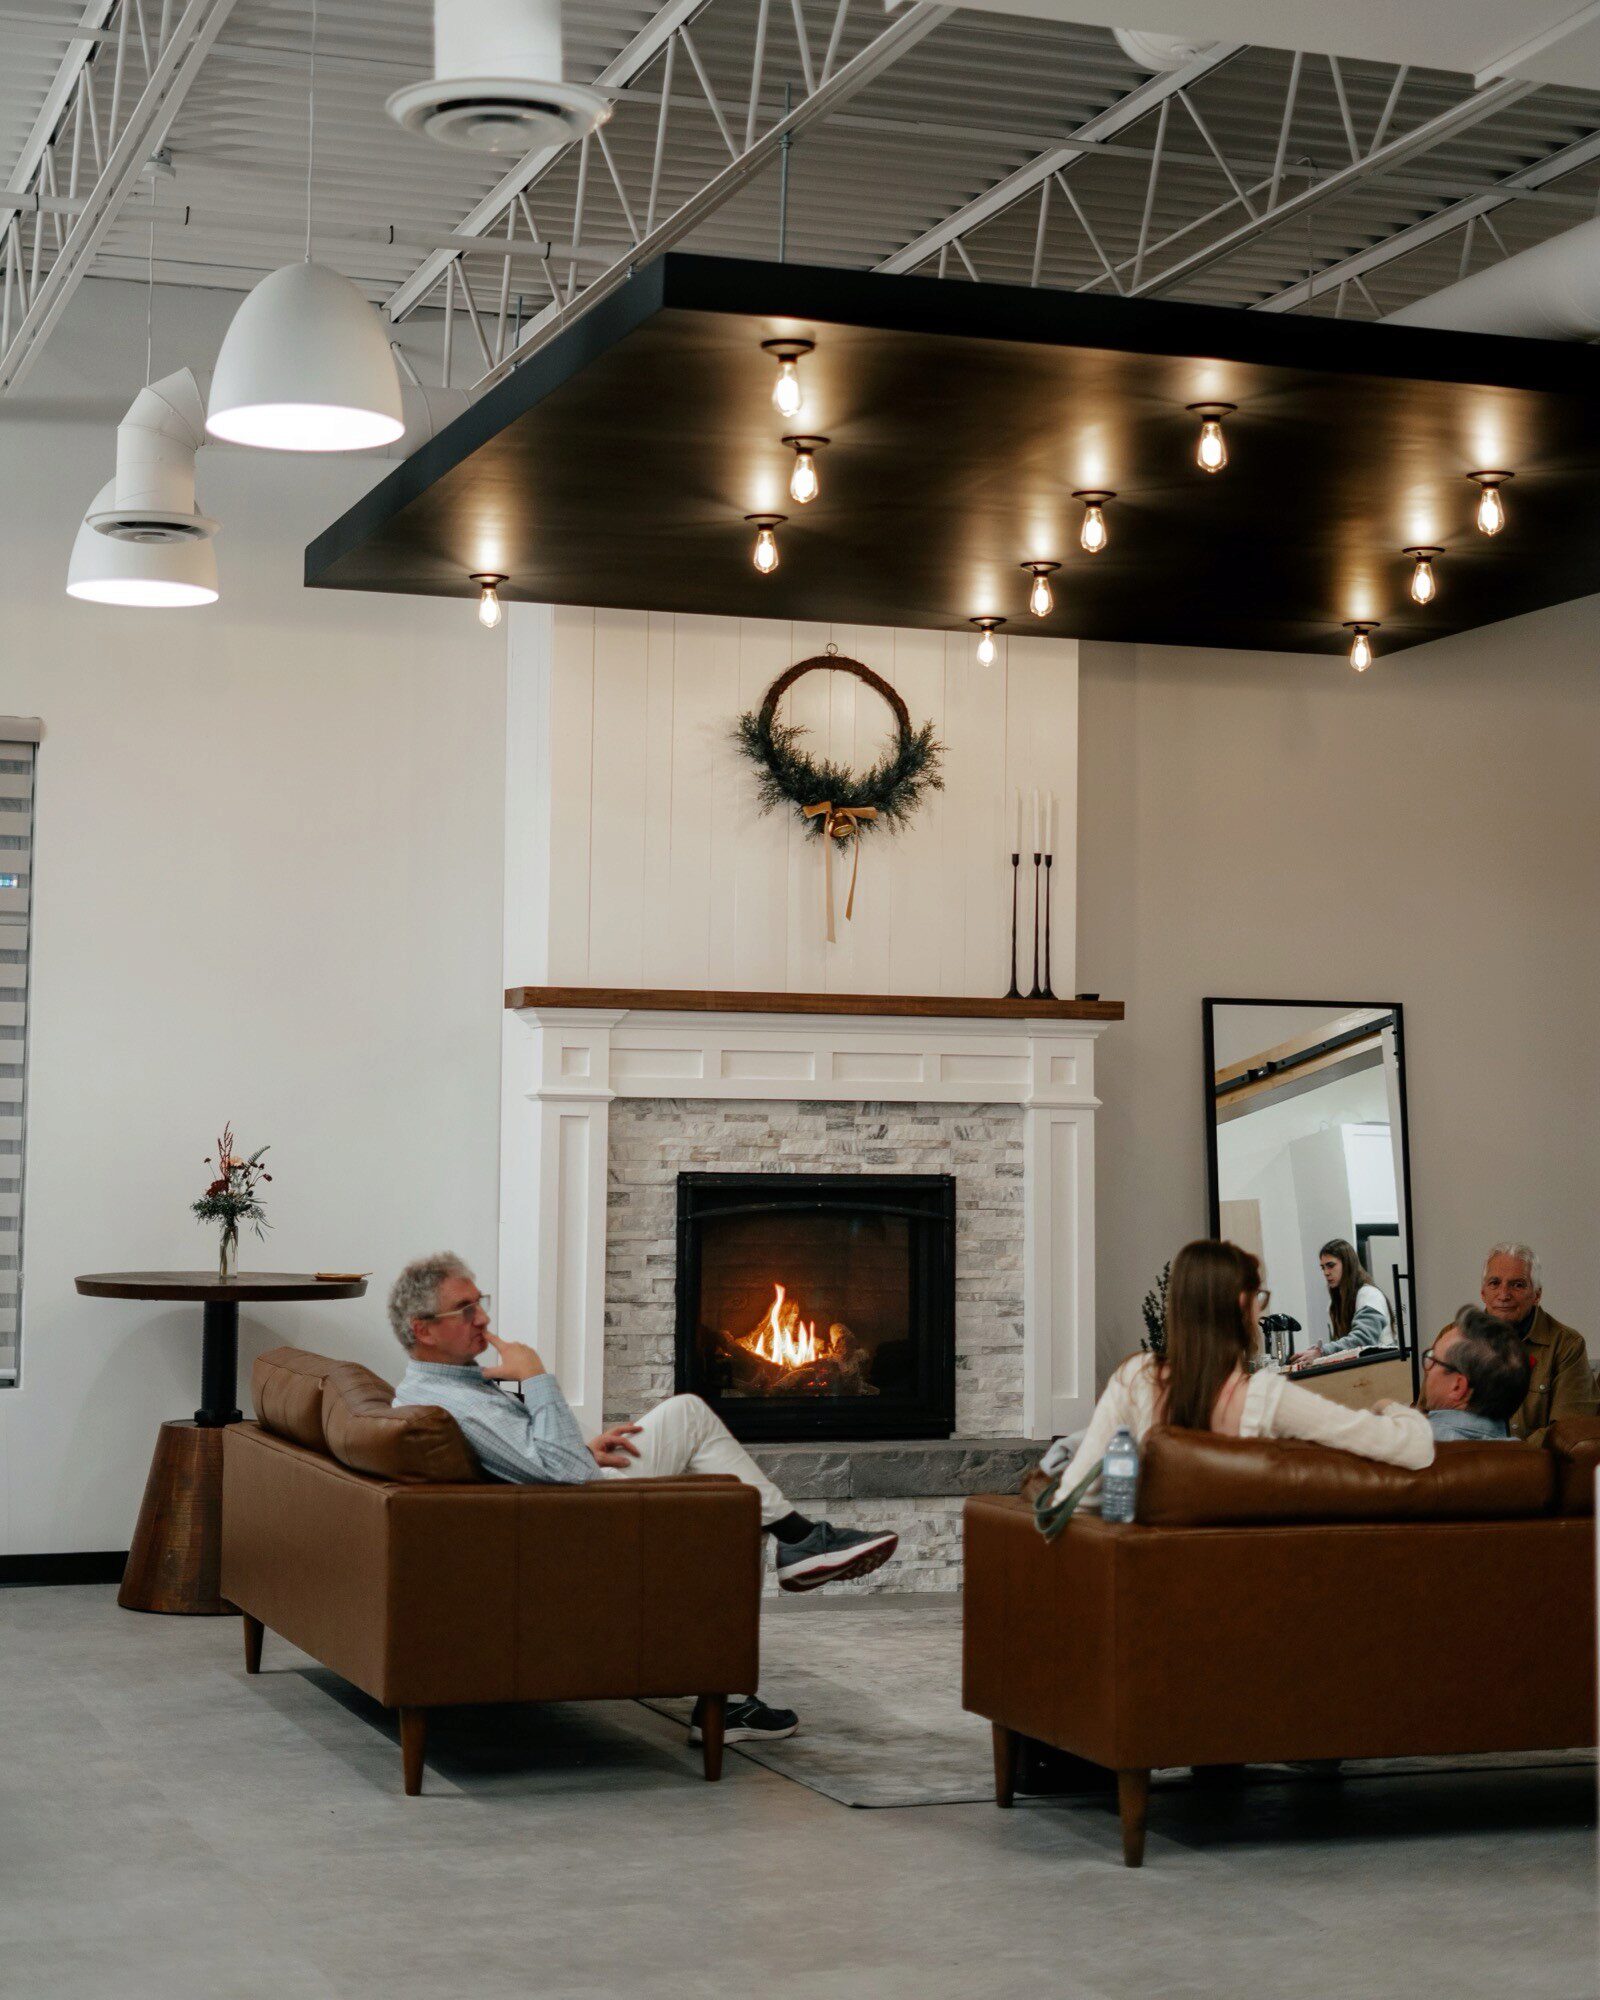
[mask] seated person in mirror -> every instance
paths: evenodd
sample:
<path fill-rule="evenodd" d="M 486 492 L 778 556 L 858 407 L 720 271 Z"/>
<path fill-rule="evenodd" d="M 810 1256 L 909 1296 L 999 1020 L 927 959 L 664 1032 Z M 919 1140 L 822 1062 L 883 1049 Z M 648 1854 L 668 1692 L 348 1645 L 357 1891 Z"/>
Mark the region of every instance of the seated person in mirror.
<path fill-rule="evenodd" d="M 1137 1354 L 1117 1370 L 1100 1399 L 1071 1465 L 1062 1474 L 1055 1498 L 1062 1499 L 1102 1457 L 1116 1429 L 1126 1426 L 1139 1440 L 1157 1423 L 1239 1437 L 1300 1438 L 1408 1469 L 1423 1469 L 1434 1460 L 1434 1438 L 1423 1413 L 1384 1400 L 1366 1411 L 1343 1407 L 1271 1370 L 1253 1367 L 1260 1350 L 1260 1317 L 1271 1295 L 1262 1290 L 1258 1259 L 1229 1241 L 1201 1240 L 1186 1245 L 1173 1260 L 1166 1301 L 1164 1352 Z M 1052 1474 L 1062 1462 L 1054 1446 L 1042 1464 Z M 1086 1491 L 1082 1506 L 1097 1507 L 1098 1480 Z"/>
<path fill-rule="evenodd" d="M 1504 1242 L 1494 1245 L 1486 1258 L 1480 1294 L 1486 1312 L 1519 1336 L 1527 1350 L 1531 1373 L 1527 1392 L 1509 1424 L 1512 1437 L 1533 1438 L 1553 1423 L 1566 1418 L 1594 1416 L 1597 1412 L 1596 1384 L 1584 1336 L 1555 1318 L 1542 1306 L 1542 1273 L 1537 1255 L 1526 1243 Z"/>
<path fill-rule="evenodd" d="M 1361 1263 L 1356 1247 L 1344 1239 L 1329 1239 L 1319 1251 L 1319 1265 L 1329 1293 L 1329 1338 L 1297 1354 L 1292 1365 L 1298 1371 L 1320 1358 L 1396 1343 L 1388 1300 Z"/>
<path fill-rule="evenodd" d="M 1441 1332 L 1423 1359 L 1421 1404 L 1436 1440 L 1510 1440 L 1510 1422 L 1527 1396 L 1531 1370 L 1527 1349 L 1514 1330 L 1479 1306 L 1461 1306 L 1451 1327 Z"/>

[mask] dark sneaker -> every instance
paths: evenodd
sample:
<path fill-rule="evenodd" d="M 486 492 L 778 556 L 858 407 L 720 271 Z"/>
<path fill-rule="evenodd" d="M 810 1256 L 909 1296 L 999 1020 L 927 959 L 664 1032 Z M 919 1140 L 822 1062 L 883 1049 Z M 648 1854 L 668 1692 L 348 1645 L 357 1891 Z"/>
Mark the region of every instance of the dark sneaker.
<path fill-rule="evenodd" d="M 828 1522 L 819 1522 L 810 1534 L 797 1543 L 778 1545 L 777 1572 L 780 1589 L 793 1592 L 806 1591 L 840 1580 L 861 1578 L 882 1567 L 894 1554 L 899 1543 L 897 1533 L 841 1529 Z"/>
<path fill-rule="evenodd" d="M 794 1711 L 769 1707 L 757 1697 L 749 1696 L 729 1701 L 725 1714 L 724 1743 L 731 1744 L 755 1740 L 774 1741 L 792 1736 L 798 1728 L 798 1716 Z M 690 1745 L 700 1745 L 703 1739 L 698 1703 L 689 1730 Z"/>

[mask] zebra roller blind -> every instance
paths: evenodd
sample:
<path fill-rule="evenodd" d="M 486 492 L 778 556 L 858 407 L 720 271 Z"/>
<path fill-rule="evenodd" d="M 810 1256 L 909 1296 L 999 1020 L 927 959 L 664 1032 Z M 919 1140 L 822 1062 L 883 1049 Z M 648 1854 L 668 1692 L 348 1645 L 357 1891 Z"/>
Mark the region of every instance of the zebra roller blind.
<path fill-rule="evenodd" d="M 23 1288 L 22 1247 L 28 994 L 32 872 L 33 796 L 39 725 L 36 720 L 0 717 L 0 1389 L 14 1385 L 19 1377 Z"/>

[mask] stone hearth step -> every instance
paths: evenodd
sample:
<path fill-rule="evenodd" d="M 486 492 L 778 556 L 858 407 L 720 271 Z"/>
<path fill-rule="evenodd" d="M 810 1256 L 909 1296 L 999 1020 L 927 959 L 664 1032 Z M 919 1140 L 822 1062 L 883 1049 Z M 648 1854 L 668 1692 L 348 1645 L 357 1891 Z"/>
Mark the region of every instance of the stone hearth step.
<path fill-rule="evenodd" d="M 1025 1473 L 1038 1462 L 1049 1442 L 1009 1437 L 814 1443 L 800 1442 L 748 1446 L 753 1458 L 792 1500 L 912 1498 L 1016 1492 Z"/>

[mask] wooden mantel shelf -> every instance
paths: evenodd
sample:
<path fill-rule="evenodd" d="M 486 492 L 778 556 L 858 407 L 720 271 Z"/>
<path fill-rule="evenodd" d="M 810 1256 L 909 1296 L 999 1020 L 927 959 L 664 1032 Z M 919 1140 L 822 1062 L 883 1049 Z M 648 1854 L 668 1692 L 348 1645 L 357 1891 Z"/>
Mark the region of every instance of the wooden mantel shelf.
<path fill-rule="evenodd" d="M 1124 1018 L 1124 1004 L 1117 1001 L 811 993 L 605 988 L 562 986 L 519 986 L 506 989 L 507 1009 L 557 1008 L 636 1011 L 1027 1020 L 1119 1021 Z"/>

